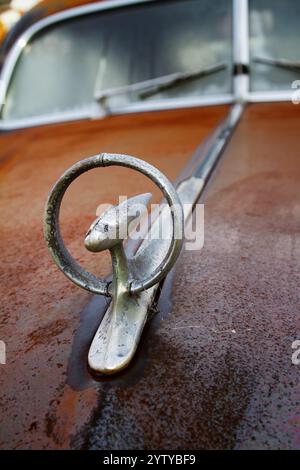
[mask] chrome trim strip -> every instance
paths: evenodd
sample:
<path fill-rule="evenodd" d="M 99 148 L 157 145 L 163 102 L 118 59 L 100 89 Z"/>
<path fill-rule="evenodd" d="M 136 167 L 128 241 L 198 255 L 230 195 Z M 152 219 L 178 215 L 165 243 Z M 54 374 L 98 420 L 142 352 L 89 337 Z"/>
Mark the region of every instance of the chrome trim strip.
<path fill-rule="evenodd" d="M 252 103 L 269 102 L 284 102 L 282 101 L 291 102 L 292 104 L 293 94 L 296 91 L 291 89 L 292 90 L 273 91 L 267 92 L 269 91 L 255 92 L 250 92 L 247 97 L 248 102 Z"/>
<path fill-rule="evenodd" d="M 37 126 L 67 122 L 90 119 L 91 117 L 90 111 L 82 111 L 78 112 L 67 112 L 56 114 L 15 120 L 6 121 L 0 122 L 0 131 L 7 131 L 32 127 Z"/>
<path fill-rule="evenodd" d="M 200 178 L 205 182 L 207 182 L 210 176 L 222 153 L 229 141 L 232 136 L 237 125 L 240 120 L 245 108 L 245 104 L 237 103 L 230 108 L 227 116 L 224 120 L 219 127 L 210 147 L 208 148 L 205 159 L 203 161 L 193 173 L 193 177 Z"/>
<path fill-rule="evenodd" d="M 233 0 L 233 61 L 235 65 L 249 66 L 249 9 L 248 0 Z M 233 80 L 235 97 L 237 101 L 246 101 L 246 98 L 249 91 L 249 75 L 242 73 L 235 76 Z"/>
<path fill-rule="evenodd" d="M 234 59 L 236 63 L 248 65 L 249 63 L 249 25 L 248 10 L 249 6 L 248 4 L 248 0 L 233 0 L 233 26 L 234 38 L 235 40 L 233 46 Z"/>
<path fill-rule="evenodd" d="M 165 100 L 161 100 L 145 103 L 134 103 L 129 106 L 121 108 L 114 110 L 114 114 L 132 113 L 150 111 L 169 110 L 186 107 L 191 108 L 199 106 L 209 106 L 227 104 L 233 103 L 234 99 L 232 95 L 229 94 L 219 95 L 203 97 L 191 97 L 171 99 Z"/>
<path fill-rule="evenodd" d="M 217 95 L 213 96 L 192 98 L 175 98 L 177 99 L 160 100 L 147 103 L 138 103 L 114 109 L 112 115 L 135 114 L 133 113 L 152 112 L 166 110 L 171 110 L 187 108 L 213 106 L 217 105 L 230 104 L 234 101 L 233 96 L 229 95 Z M 102 117 L 101 110 L 96 106 L 92 106 L 77 112 L 67 112 L 24 119 L 7 121 L 0 122 L 0 130 L 7 131 L 21 128 L 25 128 L 42 125 L 54 124 L 73 121 L 93 119 L 98 119 Z"/>

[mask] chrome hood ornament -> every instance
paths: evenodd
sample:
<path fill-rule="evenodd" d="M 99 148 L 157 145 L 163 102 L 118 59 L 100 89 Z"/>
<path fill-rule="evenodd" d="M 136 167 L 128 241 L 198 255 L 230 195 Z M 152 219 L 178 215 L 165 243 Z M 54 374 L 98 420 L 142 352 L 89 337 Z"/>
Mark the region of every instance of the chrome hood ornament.
<path fill-rule="evenodd" d="M 57 265 L 70 280 L 79 286 L 93 293 L 111 297 L 112 300 L 92 342 L 88 357 L 88 362 L 91 369 L 102 374 L 113 374 L 123 369 L 128 365 L 134 354 L 147 319 L 149 308 L 153 301 L 157 285 L 172 268 L 177 259 L 181 249 L 183 238 L 183 212 L 181 202 L 174 188 L 167 178 L 154 167 L 143 161 L 130 156 L 114 154 L 100 154 L 81 161 L 74 165 L 62 175 L 53 188 L 46 202 L 44 231 L 46 242 L 52 256 Z M 148 237 L 141 245 L 133 257 L 128 257 L 125 252 L 123 242 L 127 237 L 129 228 L 138 223 L 152 196 L 150 193 L 135 196 L 109 209 L 94 221 L 87 233 L 84 242 L 86 248 L 95 253 L 108 249 L 111 254 L 113 273 L 112 283 L 102 279 L 82 269 L 66 249 L 60 233 L 59 220 L 60 205 L 65 192 L 71 183 L 82 174 L 94 168 L 117 165 L 133 169 L 149 177 L 161 190 L 168 204 L 163 211 L 167 220 L 169 235 L 168 240 L 161 240 L 157 237 Z"/>
<path fill-rule="evenodd" d="M 147 206 L 152 197 L 151 193 L 141 194 L 124 201 L 117 206 L 110 208 L 102 215 L 95 220 L 88 231 L 85 238 L 85 246 L 89 251 L 98 252 L 108 249 L 112 251 L 112 256 L 117 250 L 117 246 L 122 244 L 123 241 L 129 233 L 129 226 L 134 222 L 137 224 L 143 214 L 140 210 L 139 215 L 132 211 L 139 207 L 146 209 Z"/>

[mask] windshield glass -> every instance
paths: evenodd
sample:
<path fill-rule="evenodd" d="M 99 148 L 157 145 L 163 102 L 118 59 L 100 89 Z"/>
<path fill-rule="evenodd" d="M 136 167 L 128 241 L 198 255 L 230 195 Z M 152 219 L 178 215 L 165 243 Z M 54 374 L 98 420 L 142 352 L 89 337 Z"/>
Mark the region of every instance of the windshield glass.
<path fill-rule="evenodd" d="M 290 90 L 294 80 L 299 79 L 300 67 L 299 30 L 300 4 L 300 0 L 250 0 L 250 27 L 251 87 L 252 91 L 279 90 Z"/>
<path fill-rule="evenodd" d="M 214 74 L 181 81 L 174 86 L 163 89 L 156 93 L 141 97 L 139 93 L 132 91 L 108 98 L 111 109 L 142 100 L 146 102 L 172 98 L 222 94 L 231 92 L 231 2 L 227 0 L 219 0 L 215 2 L 208 0 L 185 0 L 156 2 L 123 7 L 86 15 L 58 23 L 37 34 L 25 47 L 17 63 L 8 91 L 2 115 L 4 119 L 18 119 L 63 112 L 77 111 L 89 107 L 96 102 L 95 97 L 102 90 L 123 86 L 178 72 L 193 72 L 225 61 L 226 66 Z"/>

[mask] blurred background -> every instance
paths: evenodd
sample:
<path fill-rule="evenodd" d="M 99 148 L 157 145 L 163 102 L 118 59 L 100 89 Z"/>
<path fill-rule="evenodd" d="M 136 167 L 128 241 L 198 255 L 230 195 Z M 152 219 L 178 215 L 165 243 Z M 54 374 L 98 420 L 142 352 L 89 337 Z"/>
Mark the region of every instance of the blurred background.
<path fill-rule="evenodd" d="M 0 0 L 0 44 L 9 30 L 20 18 L 23 14 L 37 4 L 41 0 Z"/>

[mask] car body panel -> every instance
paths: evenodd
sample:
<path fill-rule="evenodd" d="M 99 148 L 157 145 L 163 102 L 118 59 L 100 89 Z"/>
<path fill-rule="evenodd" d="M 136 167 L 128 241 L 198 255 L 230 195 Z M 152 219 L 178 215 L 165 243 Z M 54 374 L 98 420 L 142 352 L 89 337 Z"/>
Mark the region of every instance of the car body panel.
<path fill-rule="evenodd" d="M 1 366 L 0 386 L 1 414 L 0 447 L 19 449 L 207 449 L 300 448 L 298 367 L 291 360 L 299 319 L 299 185 L 300 179 L 299 108 L 290 102 L 248 105 L 201 198 L 205 205 L 205 245 L 201 251 L 184 251 L 175 268 L 166 278 L 132 364 L 119 375 L 107 379 L 96 377 L 87 368 L 88 349 L 107 305 L 107 299 L 90 295 L 70 283 L 54 265 L 45 246 L 42 229 L 43 210 L 48 191 L 63 171 L 82 158 L 101 152 L 127 153 L 153 163 L 173 181 L 181 179 L 205 153 L 205 142 L 230 109 L 226 106 L 207 107 L 106 117 L 0 133 L 1 224 L 1 296 L 0 339 L 6 342 L 7 364 Z M 159 202 L 161 195 L 146 178 L 121 168 L 96 171 L 81 178 L 67 193 L 62 212 L 63 235 L 72 254 L 87 270 L 104 277 L 110 274 L 109 256 L 86 253 L 83 243 L 85 233 L 104 203 L 116 203 L 117 196 L 153 191 L 153 202 Z M 247 76 L 249 57 L 247 28 L 248 20 L 247 2 L 234 1 L 235 72 L 232 102 L 244 103 L 250 100 L 288 100 L 291 92 L 252 93 Z M 23 32 L 41 19 L 69 7 L 70 1 L 46 1 L 28 13 L 8 35 L 2 50 L 2 61 Z M 92 3 L 79 0 L 76 5 Z"/>
<path fill-rule="evenodd" d="M 100 322 L 97 307 L 86 307 L 93 297 L 70 283 L 54 265 L 43 240 L 42 225 L 44 206 L 48 192 L 63 171 L 78 160 L 100 152 L 123 152 L 142 158 L 156 166 L 173 181 L 183 171 L 195 151 L 226 115 L 228 106 L 220 106 L 110 117 L 106 119 L 40 127 L 0 134 L 1 158 L 1 212 L 3 222 L 1 226 L 2 269 L 1 296 L 1 338 L 7 342 L 7 364 L 1 368 L 1 421 L 0 444 L 2 448 L 64 448 L 72 446 L 72 438 L 91 417 L 92 411 L 98 402 L 97 383 L 92 381 L 87 373 L 86 354 L 79 358 L 77 364 L 72 365 L 73 336 L 80 322 L 80 315 L 85 307 L 90 308 L 89 318 L 94 322 L 81 342 L 86 348 L 91 343 L 93 332 Z M 94 218 L 97 206 L 101 203 L 114 203 L 119 195 L 129 196 L 150 190 L 154 193 L 154 201 L 159 202 L 161 195 L 151 182 L 141 175 L 122 168 L 107 168 L 82 177 L 69 192 L 62 213 L 63 234 L 72 254 L 92 271 L 103 276 L 110 274 L 109 258 L 105 254 L 95 255 L 85 251 L 83 242 L 85 233 Z M 75 369 L 89 377 L 88 387 L 74 384 L 69 375 Z"/>
<path fill-rule="evenodd" d="M 233 449 L 299 449 L 299 368 L 292 363 L 292 344 L 296 337 L 300 311 L 299 287 L 300 283 L 299 261 L 300 201 L 299 197 L 300 177 L 299 109 L 290 103 L 249 105 L 202 198 L 205 203 L 205 244 L 201 252 L 184 251 L 176 266 L 174 280 L 165 284 L 158 306 L 159 312 L 149 327 L 143 347 L 139 368 L 122 380 L 99 388 L 99 407 L 95 412 L 82 445 L 94 449 Z M 78 434 L 74 442 L 79 444 L 82 436 Z"/>

